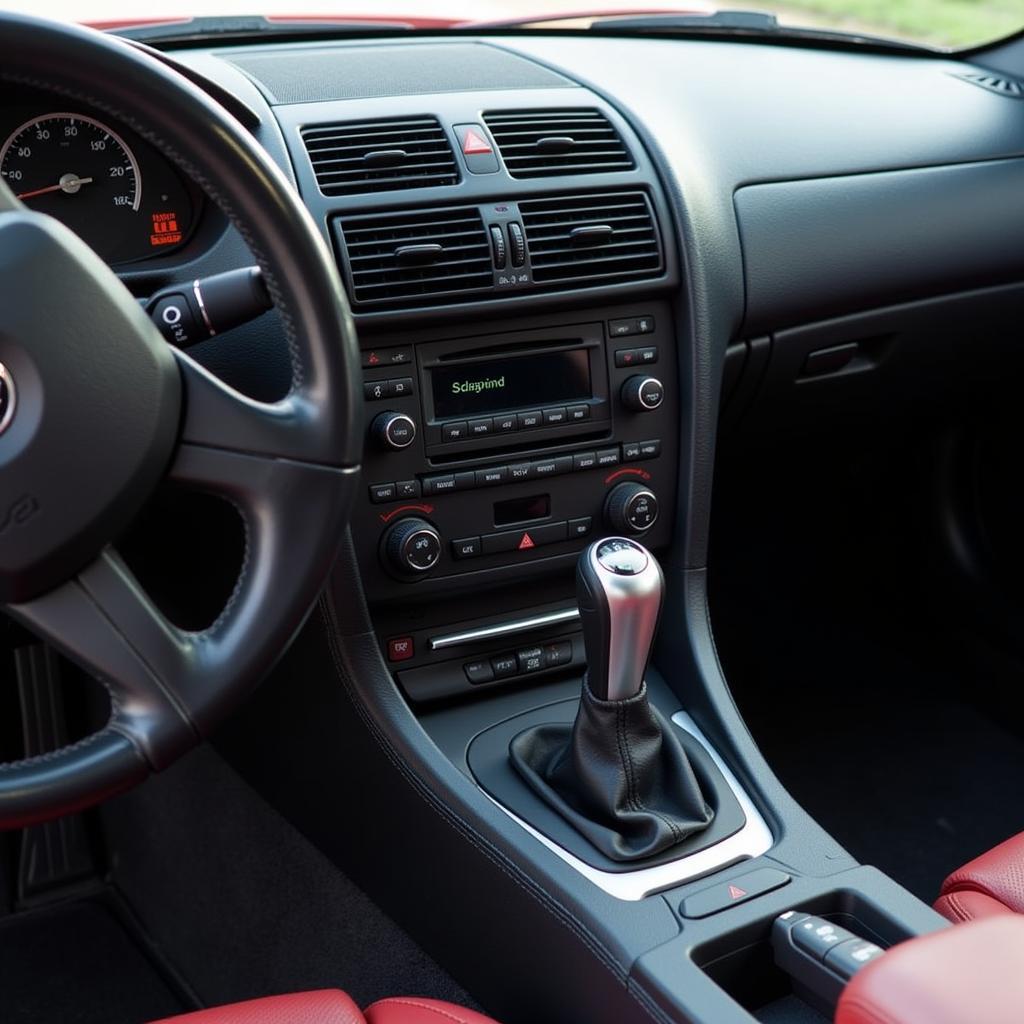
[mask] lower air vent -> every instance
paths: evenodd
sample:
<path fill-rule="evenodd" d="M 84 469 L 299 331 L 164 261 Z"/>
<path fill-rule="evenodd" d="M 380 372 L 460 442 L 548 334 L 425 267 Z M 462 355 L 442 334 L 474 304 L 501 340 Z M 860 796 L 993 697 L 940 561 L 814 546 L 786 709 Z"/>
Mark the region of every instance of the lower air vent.
<path fill-rule="evenodd" d="M 333 196 L 421 187 L 451 185 L 458 182 L 458 174 L 450 143 L 438 120 L 432 117 L 413 117 L 380 121 L 364 121 L 315 126 L 303 130 L 302 137 L 311 161 L 318 186 L 324 195 Z"/>
<path fill-rule="evenodd" d="M 982 73 L 963 73 L 955 76 L 995 93 L 1011 98 L 1024 99 L 1024 82 L 998 74 L 980 72 Z"/>
<path fill-rule="evenodd" d="M 647 195 L 639 192 L 615 192 L 519 201 L 519 206 L 526 235 L 533 280 L 537 284 L 622 280 L 651 275 L 662 269 L 662 258 L 656 226 Z"/>
<path fill-rule="evenodd" d="M 633 161 L 618 133 L 605 116 L 597 109 L 558 109 L 554 110 L 523 110 L 484 113 L 483 117 L 494 138 L 510 175 L 518 179 L 621 171 L 633 169 Z"/>
<path fill-rule="evenodd" d="M 381 308 L 389 306 L 423 305 L 493 288 L 493 277 L 489 238 L 477 207 L 347 216 L 333 222 L 346 255 L 351 296 L 356 306 Z"/>

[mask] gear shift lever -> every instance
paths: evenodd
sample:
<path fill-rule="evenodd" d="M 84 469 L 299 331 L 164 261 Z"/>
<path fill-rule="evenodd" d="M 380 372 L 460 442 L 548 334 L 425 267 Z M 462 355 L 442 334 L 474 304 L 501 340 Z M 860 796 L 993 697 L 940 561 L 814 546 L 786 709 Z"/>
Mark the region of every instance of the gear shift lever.
<path fill-rule="evenodd" d="M 655 559 L 639 543 L 623 538 L 613 537 L 593 543 L 581 556 L 577 569 L 577 592 L 588 665 L 587 682 L 594 697 L 606 701 L 620 701 L 636 696 L 641 689 L 660 614 L 664 585 L 661 569 Z"/>
<path fill-rule="evenodd" d="M 541 725 L 526 730 L 512 739 L 509 756 L 518 772 L 533 789 L 609 859 L 628 862 L 655 856 L 709 826 L 715 812 L 707 805 L 686 753 L 670 726 L 649 702 L 644 677 L 658 621 L 663 591 L 663 575 L 653 555 L 635 541 L 614 537 L 595 542 L 581 556 L 576 574 L 588 666 L 574 725 Z"/>

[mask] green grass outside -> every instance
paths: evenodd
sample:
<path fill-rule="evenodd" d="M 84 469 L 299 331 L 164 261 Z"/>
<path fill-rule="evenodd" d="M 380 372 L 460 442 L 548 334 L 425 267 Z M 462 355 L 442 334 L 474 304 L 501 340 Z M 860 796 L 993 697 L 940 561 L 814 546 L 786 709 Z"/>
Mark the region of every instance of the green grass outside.
<path fill-rule="evenodd" d="M 816 23 L 833 27 L 901 37 L 937 46 L 962 47 L 993 40 L 1024 28 L 1024 0 L 781 0 L 780 7 L 784 7 L 790 23 L 798 23 L 801 12 L 812 16 Z M 770 1 L 749 6 L 770 10 L 774 5 Z"/>

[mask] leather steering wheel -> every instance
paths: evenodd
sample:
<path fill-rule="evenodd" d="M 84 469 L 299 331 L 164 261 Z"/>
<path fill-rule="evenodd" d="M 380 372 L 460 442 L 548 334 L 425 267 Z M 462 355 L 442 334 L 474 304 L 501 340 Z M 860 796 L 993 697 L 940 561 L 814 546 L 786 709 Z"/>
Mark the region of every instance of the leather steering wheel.
<path fill-rule="evenodd" d="M 110 693 L 111 716 L 104 729 L 45 756 L 0 765 L 0 828 L 12 828 L 84 808 L 133 785 L 193 747 L 262 677 L 295 635 L 323 586 L 347 520 L 361 451 L 358 349 L 348 305 L 332 255 L 291 185 L 240 124 L 193 85 L 141 51 L 96 31 L 0 13 L 0 80 L 43 87 L 125 122 L 196 182 L 242 234 L 260 265 L 286 333 L 293 366 L 292 391 L 273 405 L 255 402 L 228 387 L 182 352 L 169 348 L 136 301 L 97 255 L 60 223 L 26 209 L 0 181 L 0 360 L 7 379 L 0 391 L 0 599 L 7 613 L 98 678 Z M 246 555 L 234 592 L 216 622 L 203 632 L 185 632 L 167 621 L 111 546 L 161 481 L 221 496 L 237 506 L 246 527 Z"/>

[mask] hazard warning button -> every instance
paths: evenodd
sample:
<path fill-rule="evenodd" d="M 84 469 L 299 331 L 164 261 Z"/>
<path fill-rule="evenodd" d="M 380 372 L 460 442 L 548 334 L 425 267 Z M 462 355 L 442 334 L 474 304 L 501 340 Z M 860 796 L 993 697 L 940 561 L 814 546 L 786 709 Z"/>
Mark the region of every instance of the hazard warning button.
<path fill-rule="evenodd" d="M 680 905 L 680 912 L 684 917 L 701 918 L 724 910 L 731 906 L 739 904 L 783 886 L 791 880 L 788 874 L 772 868 L 764 868 L 741 875 L 729 881 L 707 887 L 685 898 Z"/>
<path fill-rule="evenodd" d="M 467 169 L 471 174 L 486 174 L 495 173 L 500 169 L 497 156 L 485 130 L 478 124 L 460 124 L 454 126 L 460 150 Z"/>

